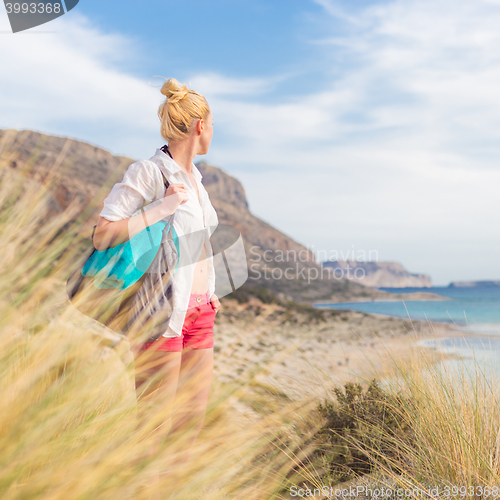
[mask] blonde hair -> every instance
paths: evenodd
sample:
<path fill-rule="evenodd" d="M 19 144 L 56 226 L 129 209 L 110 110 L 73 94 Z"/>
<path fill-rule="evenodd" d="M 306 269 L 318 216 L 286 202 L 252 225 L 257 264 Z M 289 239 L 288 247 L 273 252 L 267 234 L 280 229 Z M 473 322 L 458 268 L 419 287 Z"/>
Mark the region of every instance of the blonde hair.
<path fill-rule="evenodd" d="M 169 78 L 163 85 L 160 92 L 167 97 L 159 107 L 158 114 L 161 124 L 161 136 L 168 142 L 185 138 L 188 134 L 194 121 L 198 119 L 206 120 L 210 112 L 208 103 L 204 96 L 195 91 L 188 88 L 185 84 L 180 84 L 175 78 Z"/>

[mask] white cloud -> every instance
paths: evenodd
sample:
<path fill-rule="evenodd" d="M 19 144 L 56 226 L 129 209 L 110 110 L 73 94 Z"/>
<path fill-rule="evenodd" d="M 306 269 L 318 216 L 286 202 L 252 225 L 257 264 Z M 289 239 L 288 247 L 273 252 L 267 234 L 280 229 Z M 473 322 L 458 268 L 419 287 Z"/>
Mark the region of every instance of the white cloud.
<path fill-rule="evenodd" d="M 119 69 L 119 63 L 134 56 L 134 45 L 131 40 L 120 35 L 104 33 L 93 27 L 86 18 L 75 12 L 51 22 L 54 32 L 6 34 L 0 37 L 0 66 L 8 69 L 1 74 L 0 91 L 3 96 L 9 96 L 0 103 L 0 127 L 27 128 L 90 140 L 116 153 L 123 153 L 123 144 L 140 146 L 147 134 L 159 134 L 158 120 L 155 113 L 161 98 L 159 91 L 143 81 Z M 0 19 L 0 29 L 9 29 L 7 17 Z M 144 135 L 138 139 L 138 129 Z"/>
<path fill-rule="evenodd" d="M 263 78 L 237 78 L 225 77 L 216 73 L 209 72 L 202 74 L 197 74 L 190 80 L 189 84 L 190 88 L 195 88 L 203 89 L 203 93 L 207 98 L 221 96 L 237 96 L 244 97 L 260 95 L 272 91 L 285 77 Z"/>
<path fill-rule="evenodd" d="M 500 69 L 498 55 L 500 51 L 500 8 L 488 1 L 460 3 L 449 1 L 406 0 L 378 4 L 350 14 L 339 8 L 337 2 L 318 1 L 332 17 L 332 36 L 312 41 L 322 51 L 332 66 L 341 58 L 349 62 L 341 73 L 330 77 L 330 82 L 322 92 L 297 92 L 296 97 L 271 104 L 239 103 L 219 101 L 218 106 L 232 125 L 234 148 L 223 147 L 213 154 L 219 164 L 232 166 L 247 187 L 251 206 L 259 215 L 305 243 L 333 248 L 349 247 L 354 239 L 370 249 L 377 241 L 380 258 L 394 258 L 392 248 L 399 248 L 399 260 L 414 263 L 413 271 L 429 271 L 440 284 L 451 279 L 499 279 L 500 271 L 497 255 L 500 248 L 500 212 L 498 204 L 500 141 Z M 339 19 L 345 22 L 343 35 L 336 33 Z M 477 258 L 485 263 L 482 267 L 474 263 Z"/>

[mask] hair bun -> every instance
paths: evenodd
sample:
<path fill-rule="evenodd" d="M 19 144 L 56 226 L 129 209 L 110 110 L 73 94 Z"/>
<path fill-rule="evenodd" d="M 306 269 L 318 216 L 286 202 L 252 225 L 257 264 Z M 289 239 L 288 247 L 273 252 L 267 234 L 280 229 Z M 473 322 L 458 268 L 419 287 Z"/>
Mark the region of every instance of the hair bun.
<path fill-rule="evenodd" d="M 187 137 L 191 132 L 193 123 L 198 119 L 206 120 L 210 113 L 210 108 L 205 97 L 194 90 L 190 89 L 187 85 L 179 83 L 176 79 L 172 78 L 168 79 L 164 78 L 164 81 L 161 87 L 161 93 L 167 98 L 161 102 L 158 108 L 158 117 L 161 123 L 161 134 L 163 139 L 169 144 L 173 141 L 181 140 Z"/>
<path fill-rule="evenodd" d="M 167 101 L 171 104 L 176 103 L 185 98 L 189 93 L 189 88 L 185 85 L 181 85 L 175 78 L 169 78 L 163 85 L 161 89 L 161 93 L 166 96 Z"/>

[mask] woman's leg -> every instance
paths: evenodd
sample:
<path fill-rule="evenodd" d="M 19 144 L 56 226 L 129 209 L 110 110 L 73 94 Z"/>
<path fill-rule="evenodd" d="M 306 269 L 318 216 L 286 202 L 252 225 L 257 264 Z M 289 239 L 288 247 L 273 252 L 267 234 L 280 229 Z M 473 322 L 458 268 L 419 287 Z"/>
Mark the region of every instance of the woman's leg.
<path fill-rule="evenodd" d="M 191 448 L 202 427 L 205 417 L 212 378 L 213 368 L 213 348 L 206 348 L 202 349 L 183 349 L 178 383 L 174 406 L 175 412 L 172 418 L 172 424 L 169 434 L 169 438 L 182 440 L 181 447 L 182 451 L 177 455 L 176 465 L 181 465 L 189 460 L 191 453 Z"/>
<path fill-rule="evenodd" d="M 135 382 L 137 398 L 137 408 L 138 428 L 144 428 L 156 435 L 153 447 L 149 449 L 145 456 L 150 456 L 158 452 L 159 444 L 163 437 L 167 435 L 170 429 L 172 412 L 180 373 L 182 352 L 156 351 L 149 349 L 134 353 L 135 363 Z"/>

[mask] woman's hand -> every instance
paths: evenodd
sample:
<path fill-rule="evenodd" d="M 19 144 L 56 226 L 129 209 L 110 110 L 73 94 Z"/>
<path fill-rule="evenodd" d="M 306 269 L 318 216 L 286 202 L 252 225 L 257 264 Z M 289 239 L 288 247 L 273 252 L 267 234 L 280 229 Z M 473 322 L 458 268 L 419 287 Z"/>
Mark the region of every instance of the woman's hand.
<path fill-rule="evenodd" d="M 173 214 L 179 205 L 186 203 L 188 200 L 188 196 L 186 188 L 184 184 L 170 184 L 168 188 L 161 204 L 161 209 L 165 216 Z"/>
<path fill-rule="evenodd" d="M 188 196 L 186 188 L 183 184 L 170 184 L 162 201 L 159 205 L 143 213 L 134 216 L 130 218 L 117 221 L 109 221 L 100 216 L 93 238 L 94 247 L 98 250 L 104 250 L 108 248 L 124 242 L 128 240 L 146 227 L 145 218 L 148 226 L 150 226 L 170 215 L 176 211 L 179 205 L 184 203 L 188 200 Z"/>
<path fill-rule="evenodd" d="M 210 300 L 216 312 L 220 309 L 221 305 L 221 304 L 217 296 L 218 295 L 212 294 Z"/>

